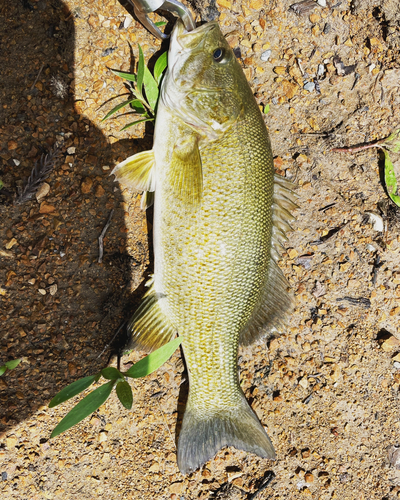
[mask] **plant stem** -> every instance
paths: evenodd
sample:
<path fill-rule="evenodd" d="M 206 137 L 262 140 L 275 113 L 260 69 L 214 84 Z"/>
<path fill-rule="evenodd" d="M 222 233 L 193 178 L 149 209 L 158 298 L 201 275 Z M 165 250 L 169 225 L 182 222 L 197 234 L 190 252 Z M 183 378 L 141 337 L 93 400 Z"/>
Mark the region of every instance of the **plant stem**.
<path fill-rule="evenodd" d="M 331 149 L 331 152 L 340 152 L 353 153 L 361 151 L 372 148 L 382 148 L 383 146 L 384 140 L 379 140 L 377 141 L 371 142 L 348 147 L 336 148 Z"/>

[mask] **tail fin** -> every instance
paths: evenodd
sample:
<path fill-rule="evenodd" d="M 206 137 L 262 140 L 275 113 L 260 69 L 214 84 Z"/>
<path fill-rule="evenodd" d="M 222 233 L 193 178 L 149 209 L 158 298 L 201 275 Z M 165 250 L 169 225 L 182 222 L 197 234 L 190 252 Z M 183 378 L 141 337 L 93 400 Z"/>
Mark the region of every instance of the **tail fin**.
<path fill-rule="evenodd" d="M 178 443 L 178 467 L 183 474 L 187 474 L 195 470 L 215 456 L 218 451 L 226 446 L 233 446 L 238 449 L 254 453 L 263 458 L 275 459 L 276 455 L 272 444 L 263 427 L 243 396 L 242 403 L 237 407 L 227 410 L 217 410 L 213 412 L 201 413 L 193 407 L 186 408 Z"/>

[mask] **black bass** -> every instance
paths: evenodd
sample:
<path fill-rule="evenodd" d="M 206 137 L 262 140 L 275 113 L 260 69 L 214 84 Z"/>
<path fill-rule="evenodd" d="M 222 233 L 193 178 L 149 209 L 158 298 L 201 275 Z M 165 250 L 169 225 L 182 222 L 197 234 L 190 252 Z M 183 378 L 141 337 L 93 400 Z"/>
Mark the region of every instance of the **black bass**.
<path fill-rule="evenodd" d="M 263 427 L 247 402 L 239 384 L 237 368 L 238 343 L 248 344 L 285 325 L 293 305 L 287 284 L 276 262 L 279 256 L 280 242 L 290 228 L 291 211 L 295 206 L 289 183 L 274 173 L 270 142 L 263 118 L 242 69 L 215 21 L 187 32 L 180 20 L 173 30 L 168 58 L 168 69 L 162 84 L 157 112 L 153 150 L 131 156 L 112 171 L 122 183 L 145 193 L 154 192 L 154 242 L 155 272 L 149 290 L 129 324 L 131 335 L 130 348 L 152 350 L 166 343 L 177 333 L 183 337 L 182 345 L 189 375 L 189 395 L 178 444 L 178 466 L 182 473 L 191 472 L 213 457 L 222 447 L 231 445 L 266 458 L 275 459 L 275 451 Z"/>

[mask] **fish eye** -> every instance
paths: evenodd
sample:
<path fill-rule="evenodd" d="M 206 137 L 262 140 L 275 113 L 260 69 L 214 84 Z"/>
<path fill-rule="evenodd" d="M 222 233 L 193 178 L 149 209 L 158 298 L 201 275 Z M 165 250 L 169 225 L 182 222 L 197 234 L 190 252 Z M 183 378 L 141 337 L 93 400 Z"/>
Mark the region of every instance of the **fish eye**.
<path fill-rule="evenodd" d="M 222 48 L 218 48 L 214 51 L 213 56 L 213 57 L 216 62 L 220 62 L 223 60 L 225 53 L 223 49 Z"/>

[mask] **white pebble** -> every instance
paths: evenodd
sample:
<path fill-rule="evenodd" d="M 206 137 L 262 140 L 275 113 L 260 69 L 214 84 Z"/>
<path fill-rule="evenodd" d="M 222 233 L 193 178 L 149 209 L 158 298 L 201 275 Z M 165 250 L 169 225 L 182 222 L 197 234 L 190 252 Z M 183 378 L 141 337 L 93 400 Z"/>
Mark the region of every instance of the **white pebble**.
<path fill-rule="evenodd" d="M 375 231 L 382 232 L 384 227 L 383 218 L 379 215 L 376 214 L 372 212 L 366 211 L 368 212 L 364 212 L 369 215 L 369 220 L 372 225 L 372 226 Z"/>
<path fill-rule="evenodd" d="M 269 60 L 270 57 L 272 52 L 269 48 L 268 50 L 265 51 L 261 54 L 260 59 L 265 62 Z"/>
<path fill-rule="evenodd" d="M 304 89 L 308 91 L 309 92 L 311 92 L 315 90 L 315 83 L 313 82 L 308 82 L 304 85 Z"/>
<path fill-rule="evenodd" d="M 123 25 L 125 29 L 129 27 L 132 23 L 132 17 L 128 16 L 126 16 L 124 20 L 124 24 Z"/>

